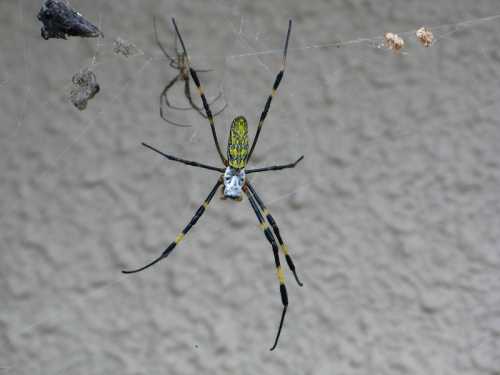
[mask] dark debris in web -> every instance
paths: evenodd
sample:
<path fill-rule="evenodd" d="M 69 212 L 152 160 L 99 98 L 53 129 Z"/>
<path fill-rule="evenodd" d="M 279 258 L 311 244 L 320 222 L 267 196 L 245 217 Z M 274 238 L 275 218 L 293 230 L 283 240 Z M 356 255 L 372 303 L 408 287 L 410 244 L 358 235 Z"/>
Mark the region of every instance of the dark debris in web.
<path fill-rule="evenodd" d="M 85 18 L 78 12 L 71 8 L 65 1 L 55 0 L 45 0 L 37 16 L 37 17 L 43 24 L 41 31 L 41 35 L 43 39 L 47 40 L 51 38 L 64 39 L 68 36 L 91 37 L 96 37 L 103 36 L 103 33 L 98 28 Z"/>

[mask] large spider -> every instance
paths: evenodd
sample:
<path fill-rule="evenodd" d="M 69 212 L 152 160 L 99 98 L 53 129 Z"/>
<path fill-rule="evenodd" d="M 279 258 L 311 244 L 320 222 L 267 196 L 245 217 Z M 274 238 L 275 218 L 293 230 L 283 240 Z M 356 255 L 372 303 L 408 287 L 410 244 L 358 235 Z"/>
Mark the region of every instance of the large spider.
<path fill-rule="evenodd" d="M 168 256 L 183 239 L 188 232 L 197 222 L 207 208 L 218 188 L 222 185 L 223 200 L 227 198 L 237 201 L 241 201 L 245 193 L 257 217 L 261 228 L 272 247 L 277 275 L 280 286 L 281 300 L 283 305 L 283 309 L 277 334 L 271 350 L 275 350 L 283 324 L 288 304 L 288 300 L 283 269 L 280 264 L 278 245 L 285 257 L 286 261 L 298 284 L 303 286 L 296 273 L 295 267 L 287 247 L 280 234 L 277 224 L 247 177 L 248 174 L 273 170 L 278 170 L 295 167 L 303 159 L 303 155 L 293 163 L 246 170 L 246 166 L 250 159 L 257 142 L 261 129 L 270 107 L 271 102 L 284 75 L 288 45 L 291 31 L 292 21 L 289 21 L 285 44 L 281 69 L 275 79 L 271 93 L 268 97 L 261 115 L 256 133 L 249 151 L 248 127 L 246 118 L 239 116 L 232 121 L 229 135 L 227 153 L 227 160 L 222 153 L 216 133 L 213 116 L 196 72 L 193 68 L 189 68 L 189 61 L 185 46 L 174 19 L 172 19 L 174 27 L 183 49 L 189 71 L 201 98 L 211 129 L 217 151 L 225 167 L 221 168 L 182 159 L 166 154 L 147 144 L 141 143 L 146 147 L 160 154 L 168 159 L 189 165 L 224 173 L 219 178 L 203 203 L 198 209 L 192 219 L 176 238 L 163 252 L 160 256 L 143 267 L 133 270 L 124 270 L 123 273 L 133 273 L 141 271 L 155 264 Z"/>
<path fill-rule="evenodd" d="M 183 127 L 189 127 L 192 125 L 186 125 L 178 123 L 168 119 L 165 115 L 163 107 L 179 110 L 188 110 L 195 109 L 202 117 L 207 118 L 203 111 L 192 99 L 190 90 L 189 67 L 186 53 L 178 50 L 177 41 L 177 34 L 175 38 L 175 46 L 176 58 L 174 59 L 169 55 L 159 39 L 156 24 L 156 19 L 153 17 L 153 23 L 155 38 L 156 42 L 166 58 L 169 60 L 169 66 L 179 71 L 179 72 L 164 88 L 159 97 L 160 111 L 160 115 L 163 120 L 173 125 Z M 168 92 L 178 80 L 184 81 L 184 93 L 191 107 L 181 107 L 173 105 L 169 100 L 168 96 Z M 221 98 L 223 92 L 220 92 L 209 104 L 213 104 Z M 227 104 L 226 102 L 221 109 L 213 114 L 214 117 L 221 113 L 226 108 Z M 204 70 L 200 69 L 195 69 L 195 73 L 203 73 L 213 71 L 209 69 Z"/>

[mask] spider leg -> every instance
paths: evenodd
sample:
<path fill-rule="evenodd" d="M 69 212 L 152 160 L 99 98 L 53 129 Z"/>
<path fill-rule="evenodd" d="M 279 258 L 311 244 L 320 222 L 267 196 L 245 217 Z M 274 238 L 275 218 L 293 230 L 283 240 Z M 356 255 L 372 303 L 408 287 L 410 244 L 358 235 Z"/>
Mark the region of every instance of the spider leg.
<path fill-rule="evenodd" d="M 195 69 L 194 68 L 195 72 L 199 73 L 203 73 L 212 72 L 215 70 L 213 69 Z"/>
<path fill-rule="evenodd" d="M 214 113 L 214 116 L 216 116 L 223 112 L 226 108 L 228 104 L 224 99 L 224 105 L 221 109 Z M 223 94 L 223 93 L 221 90 L 218 95 L 213 100 L 210 104 L 212 104 L 219 100 Z"/>
<path fill-rule="evenodd" d="M 180 76 L 180 74 L 179 74 L 171 80 L 165 87 L 161 93 L 160 96 L 159 100 L 160 104 L 160 117 L 165 121 L 175 126 L 182 127 L 191 127 L 191 125 L 179 124 L 181 123 L 174 122 L 168 119 L 165 115 L 163 111 L 163 103 L 164 101 L 166 106 L 171 108 L 176 109 L 175 107 L 170 104 L 168 97 L 168 90 L 179 80 Z"/>
<path fill-rule="evenodd" d="M 303 154 L 302 156 L 298 158 L 295 162 L 287 164 L 281 165 L 277 165 L 260 168 L 246 170 L 245 172 L 246 174 L 253 173 L 268 171 L 273 171 L 290 168 L 294 168 L 304 157 Z"/>
<path fill-rule="evenodd" d="M 189 67 L 191 76 L 197 88 L 199 94 L 202 100 L 203 106 L 205 110 L 208 120 L 210 124 L 212 133 L 217 151 L 224 165 L 228 165 L 228 161 L 224 156 L 221 150 L 218 140 L 216 132 L 215 127 L 213 116 L 206 98 L 202 87 L 196 72 L 193 68 Z M 188 64 L 189 65 L 189 58 L 183 40 L 181 36 L 174 18 L 172 20 L 176 33 L 181 44 L 183 50 L 187 58 Z"/>
<path fill-rule="evenodd" d="M 171 104 L 166 93 L 165 98 L 165 102 L 169 108 L 177 110 L 187 111 L 188 110 L 196 110 L 203 118 L 207 118 L 205 114 L 203 113 L 203 109 L 196 105 L 193 100 L 191 96 L 190 88 L 189 84 L 189 80 L 185 80 L 184 87 L 184 92 L 186 97 L 190 104 L 190 107 L 182 107 Z M 212 115 L 215 116 L 214 117 L 221 113 L 226 107 L 228 103 L 225 103 L 224 107 Z M 223 95 L 221 91 L 218 96 L 213 100 L 209 103 L 210 105 L 214 103 Z M 192 126 L 190 125 L 182 125 L 185 126 Z"/>
<path fill-rule="evenodd" d="M 176 63 L 176 62 L 166 51 L 166 50 L 160 41 L 158 35 L 156 24 L 156 17 L 153 16 L 153 25 L 155 37 L 156 42 L 161 50 L 165 56 L 170 62 L 170 66 L 175 67 L 171 65 Z"/>
<path fill-rule="evenodd" d="M 214 195 L 218 187 L 222 184 L 222 180 L 218 178 L 218 180 L 214 187 L 209 194 L 203 203 L 198 209 L 195 214 L 187 225 L 179 234 L 176 238 L 163 252 L 159 257 L 142 267 L 137 269 L 131 270 L 122 270 L 122 273 L 128 274 L 133 273 L 139 272 L 148 268 L 155 264 L 161 260 L 167 257 L 170 253 L 184 238 L 191 228 L 191 227 L 195 225 L 204 212 L 208 206 Z"/>
<path fill-rule="evenodd" d="M 185 111 L 194 109 L 198 111 L 198 110 L 202 110 L 197 107 L 193 108 L 193 106 L 184 107 L 176 106 L 170 103 L 167 98 L 168 107 L 169 107 L 176 110 L 181 110 Z M 184 85 L 185 85 L 184 91 L 186 96 L 186 85 L 188 84 L 188 80 L 186 80 Z"/>
<path fill-rule="evenodd" d="M 178 62 L 173 61 L 169 63 L 169 66 L 175 69 L 180 70 L 180 68 L 178 64 L 176 63 Z"/>
<path fill-rule="evenodd" d="M 207 118 L 205 114 L 203 113 L 202 109 L 195 104 L 191 96 L 189 82 L 189 80 L 186 80 L 184 89 L 185 95 L 189 102 L 192 108 L 196 110 L 202 117 Z"/>
<path fill-rule="evenodd" d="M 178 39 L 177 32 L 174 36 L 174 46 L 176 53 L 178 56 L 182 54 L 182 52 L 179 52 L 178 45 Z"/>
<path fill-rule="evenodd" d="M 280 291 L 283 308 L 278 330 L 274 343 L 270 350 L 272 351 L 276 348 L 280 335 L 283 326 L 284 320 L 288 305 L 288 299 L 283 269 L 281 267 L 279 258 L 278 247 L 275 240 L 273 235 L 260 210 L 251 193 L 245 188 L 245 192 L 256 215 L 259 221 L 261 229 L 262 229 L 267 239 L 270 243 L 272 247 L 277 275 L 280 286 Z"/>
<path fill-rule="evenodd" d="M 224 173 L 224 169 L 222 168 L 215 167 L 200 163 L 194 161 L 190 161 L 166 154 L 159 150 L 143 142 L 142 141 L 142 145 L 154 151 L 168 159 L 174 161 L 180 162 L 188 165 L 202 168 L 217 171 L 223 173 Z"/>
<path fill-rule="evenodd" d="M 203 113 L 202 109 L 195 104 L 191 96 L 189 81 L 185 81 L 185 95 L 191 105 L 202 117 L 207 118 L 207 116 Z M 213 113 L 214 118 L 215 117 L 219 114 L 224 111 L 227 106 L 227 102 L 225 102 L 224 106 L 219 110 L 217 112 Z M 211 105 L 215 103 L 215 102 L 219 100 L 222 95 L 222 91 L 220 91 L 216 98 L 215 98 L 208 104 Z"/>
<path fill-rule="evenodd" d="M 283 241 L 278 227 L 273 217 L 253 187 L 247 179 L 246 183 L 262 212 L 263 216 L 265 216 L 268 222 L 272 228 L 275 236 L 277 239 L 281 250 L 284 255 L 289 268 L 292 272 L 298 285 L 302 287 L 303 285 L 297 275 L 293 261 L 290 254 L 289 255 L 288 247 Z"/>
<path fill-rule="evenodd" d="M 249 152 L 247 158 L 247 163 L 250 159 L 257 142 L 259 136 L 261 131 L 262 126 L 269 110 L 272 99 L 275 95 L 279 85 L 283 77 L 286 64 L 286 60 L 289 40 L 291 31 L 292 22 L 290 19 L 285 44 L 284 51 L 281 68 L 275 79 L 271 93 L 268 97 L 266 102 L 265 107 L 260 117 L 258 127 Z"/>

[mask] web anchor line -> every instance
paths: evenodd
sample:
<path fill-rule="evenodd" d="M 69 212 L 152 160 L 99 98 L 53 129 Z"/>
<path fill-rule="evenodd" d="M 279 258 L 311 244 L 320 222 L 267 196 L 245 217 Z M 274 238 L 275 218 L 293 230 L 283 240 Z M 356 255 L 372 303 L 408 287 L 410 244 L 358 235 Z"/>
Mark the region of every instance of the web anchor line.
<path fill-rule="evenodd" d="M 433 30 L 435 38 L 434 45 L 441 39 L 446 38 L 455 33 L 466 28 L 473 26 L 480 23 L 488 22 L 500 19 L 500 14 L 474 19 L 467 20 L 455 23 L 445 24 L 433 26 L 431 25 L 425 25 Z M 339 41 L 324 43 L 311 44 L 300 47 L 293 47 L 289 48 L 289 51 L 301 51 L 311 49 L 325 49 L 333 47 L 339 48 L 341 47 L 366 43 L 377 49 L 384 48 L 384 38 L 383 34 L 378 36 L 359 38 L 346 41 Z M 283 51 L 279 48 L 260 51 L 223 56 L 228 59 L 233 59 L 271 54 L 279 54 Z M 413 39 L 417 28 L 401 32 L 397 32 L 398 35 L 406 36 Z"/>

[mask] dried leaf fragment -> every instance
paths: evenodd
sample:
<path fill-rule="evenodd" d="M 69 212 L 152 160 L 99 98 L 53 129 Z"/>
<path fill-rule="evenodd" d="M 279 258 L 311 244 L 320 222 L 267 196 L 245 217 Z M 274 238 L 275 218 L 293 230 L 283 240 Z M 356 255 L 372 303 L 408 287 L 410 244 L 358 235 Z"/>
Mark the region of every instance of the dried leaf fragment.
<path fill-rule="evenodd" d="M 403 39 L 395 33 L 388 32 L 384 34 L 385 43 L 386 47 L 397 52 L 403 48 L 405 43 Z"/>
<path fill-rule="evenodd" d="M 138 48 L 132 43 L 119 37 L 117 37 L 113 42 L 113 50 L 115 54 L 120 54 L 126 57 L 132 56 L 136 55 L 140 53 Z"/>
<path fill-rule="evenodd" d="M 427 47 L 431 46 L 431 45 L 433 41 L 433 34 L 430 28 L 422 27 L 416 31 L 417 40 L 418 39 L 423 46 Z"/>
<path fill-rule="evenodd" d="M 100 90 L 100 86 L 97 82 L 95 74 L 91 71 L 87 69 L 78 72 L 72 77 L 73 87 L 70 93 L 70 101 L 80 110 L 84 110 L 87 106 L 88 101 L 94 97 Z"/>

